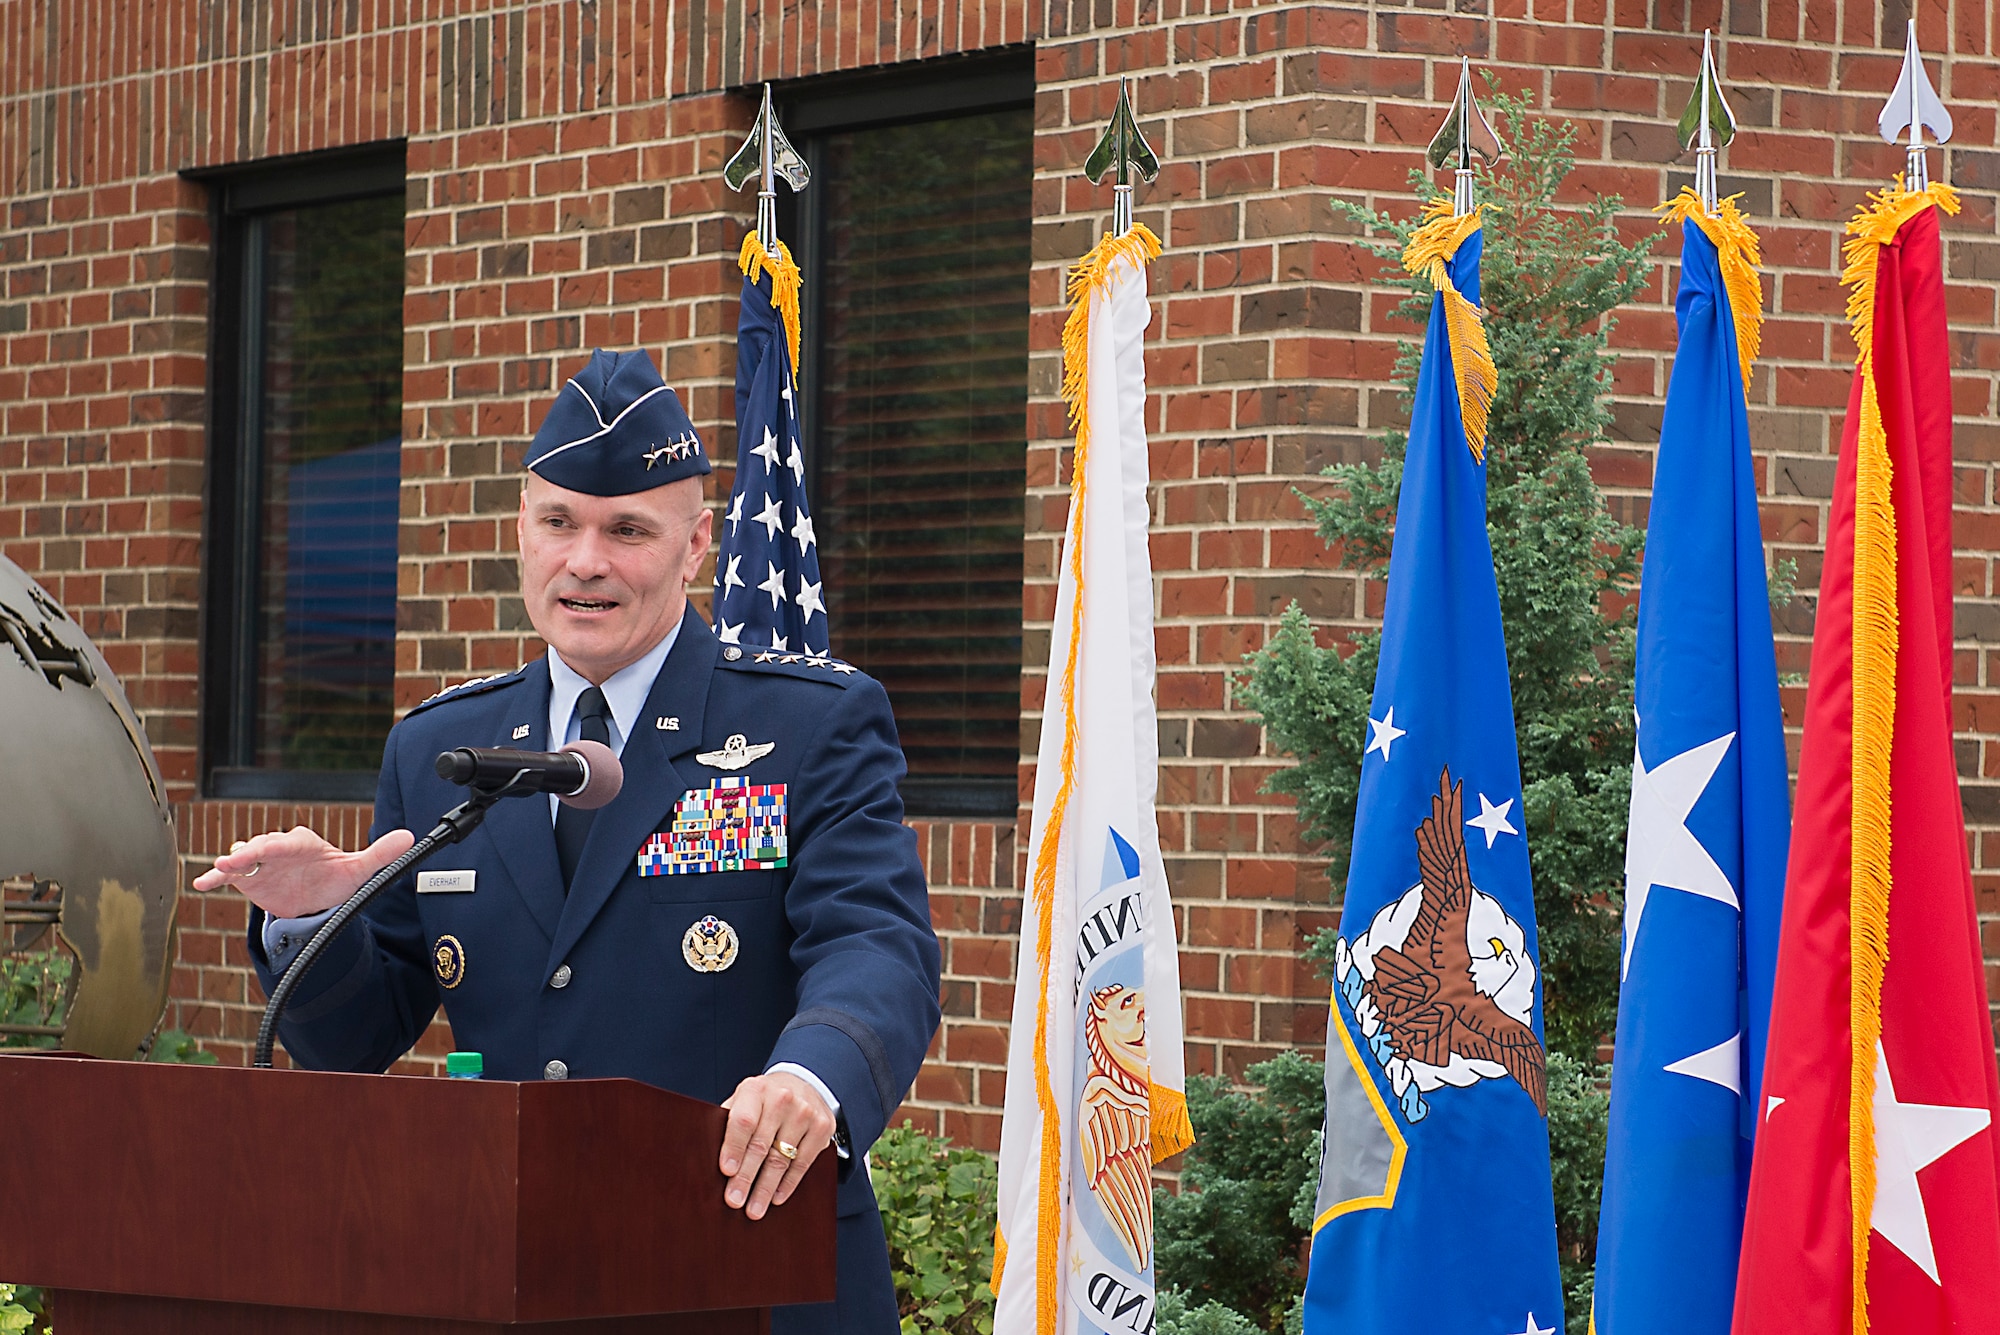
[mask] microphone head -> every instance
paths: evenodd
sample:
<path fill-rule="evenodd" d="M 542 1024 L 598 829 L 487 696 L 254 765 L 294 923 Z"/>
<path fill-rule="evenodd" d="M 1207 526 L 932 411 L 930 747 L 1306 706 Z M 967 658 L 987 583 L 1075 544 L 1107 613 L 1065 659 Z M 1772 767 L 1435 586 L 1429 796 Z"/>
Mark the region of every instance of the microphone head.
<path fill-rule="evenodd" d="M 578 792 L 559 798 L 563 804 L 583 810 L 594 810 L 609 804 L 618 794 L 622 787 L 622 765 L 618 757 L 604 743 L 588 740 L 581 740 L 564 745 L 560 750 L 578 755 L 587 765 L 587 778 Z"/>

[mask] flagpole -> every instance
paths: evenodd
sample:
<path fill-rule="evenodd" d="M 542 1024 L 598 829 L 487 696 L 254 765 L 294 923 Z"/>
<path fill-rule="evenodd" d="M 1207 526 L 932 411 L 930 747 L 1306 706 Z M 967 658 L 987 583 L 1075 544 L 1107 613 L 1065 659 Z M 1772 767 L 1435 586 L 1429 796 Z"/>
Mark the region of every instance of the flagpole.
<path fill-rule="evenodd" d="M 1454 167 L 1453 217 L 1464 217 L 1475 208 L 1473 190 L 1474 158 L 1478 159 L 1490 169 L 1504 157 L 1503 146 L 1478 106 L 1474 96 L 1468 56 L 1462 56 L 1460 82 L 1447 117 L 1426 150 L 1427 159 L 1434 171 L 1450 166 Z"/>
<path fill-rule="evenodd" d="M 1158 158 L 1139 129 L 1131 104 L 1128 79 L 1120 78 L 1118 101 L 1107 127 L 1084 164 L 1084 175 L 1095 184 L 1101 184 L 1106 176 L 1115 172 L 1112 235 L 1120 238 L 1132 231 L 1132 169 L 1136 168 L 1142 180 L 1149 183 L 1157 177 L 1160 167 Z"/>
<path fill-rule="evenodd" d="M 1905 52 L 1899 79 L 1878 118 L 1878 129 L 1885 142 L 1897 143 L 1900 132 L 1908 130 L 1904 187 L 1906 193 L 1921 193 L 1930 186 L 1924 130 L 1930 128 L 1939 147 L 1952 137 L 1953 121 L 1928 78 L 1918 49 L 1915 19 L 1908 20 Z"/>

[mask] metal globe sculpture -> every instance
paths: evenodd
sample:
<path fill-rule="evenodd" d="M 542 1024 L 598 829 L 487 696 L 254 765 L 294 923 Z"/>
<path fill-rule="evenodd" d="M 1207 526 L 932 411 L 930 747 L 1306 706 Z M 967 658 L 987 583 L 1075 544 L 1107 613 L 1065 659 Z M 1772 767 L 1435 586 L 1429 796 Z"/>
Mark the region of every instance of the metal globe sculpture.
<path fill-rule="evenodd" d="M 7 763 L 0 765 L 0 877 L 19 887 L 0 900 L 0 950 L 8 967 L 0 985 L 0 1041 L 56 1040 L 67 1050 L 114 1058 L 132 1057 L 151 1034 L 165 1007 L 180 877 L 171 817 L 159 771 L 139 722 L 103 658 L 79 626 L 17 566 L 0 556 L 0 736 Z M 60 996 L 43 995 L 20 1015 L 23 973 L 34 969 Z"/>

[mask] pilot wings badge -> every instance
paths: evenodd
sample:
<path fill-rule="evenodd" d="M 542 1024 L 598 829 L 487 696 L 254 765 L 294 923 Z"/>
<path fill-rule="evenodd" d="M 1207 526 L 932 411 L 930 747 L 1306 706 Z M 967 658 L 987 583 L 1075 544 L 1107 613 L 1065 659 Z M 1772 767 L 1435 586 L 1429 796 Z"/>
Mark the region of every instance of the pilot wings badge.
<path fill-rule="evenodd" d="M 704 766 L 727 770 L 737 770 L 771 753 L 775 748 L 775 743 L 748 744 L 746 734 L 730 734 L 721 750 L 696 753 L 696 760 Z"/>
<path fill-rule="evenodd" d="M 1466 1089 L 1481 1080 L 1512 1077 L 1546 1115 L 1545 1054 L 1533 1027 L 1536 971 L 1523 930 L 1498 901 L 1471 883 L 1463 829 L 1463 784 L 1453 784 L 1446 768 L 1429 814 L 1416 829 L 1421 879 L 1418 884 L 1382 908 L 1351 946 L 1343 937 L 1335 945 L 1335 977 L 1376 1060 L 1390 1080 L 1406 1119 L 1414 1124 L 1429 1114 L 1424 1095 L 1448 1085 Z"/>

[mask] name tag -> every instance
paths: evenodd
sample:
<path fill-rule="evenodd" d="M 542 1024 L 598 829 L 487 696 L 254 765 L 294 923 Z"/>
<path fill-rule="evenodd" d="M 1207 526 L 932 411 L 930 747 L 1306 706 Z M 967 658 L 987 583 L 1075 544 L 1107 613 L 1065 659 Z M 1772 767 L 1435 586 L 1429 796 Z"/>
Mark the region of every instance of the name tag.
<path fill-rule="evenodd" d="M 476 871 L 469 869 L 450 871 L 423 871 L 418 873 L 416 889 L 418 893 L 470 893 L 474 891 Z"/>

